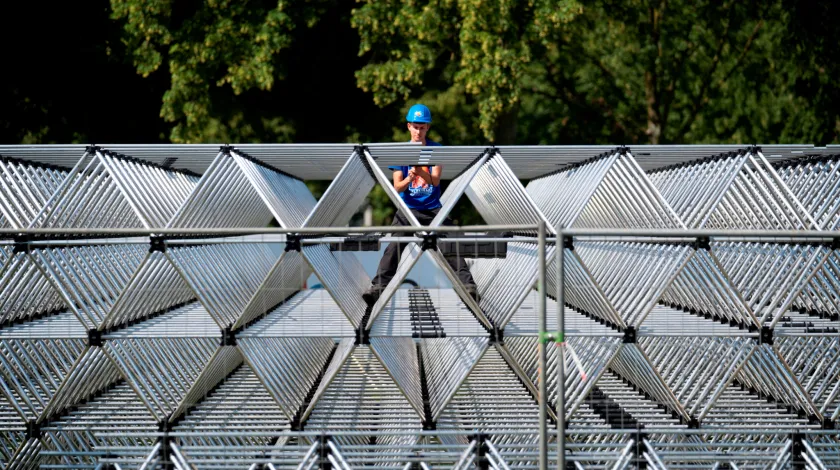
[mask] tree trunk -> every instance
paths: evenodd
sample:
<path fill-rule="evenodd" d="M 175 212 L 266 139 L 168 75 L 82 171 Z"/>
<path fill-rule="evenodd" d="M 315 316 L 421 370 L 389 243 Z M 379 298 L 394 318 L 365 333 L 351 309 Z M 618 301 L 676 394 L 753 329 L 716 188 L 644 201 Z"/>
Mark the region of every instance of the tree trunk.
<path fill-rule="evenodd" d="M 666 7 L 666 1 L 662 0 L 658 5 L 659 9 L 653 6 L 649 7 L 650 33 L 650 39 L 653 46 L 648 61 L 648 68 L 645 73 L 644 79 L 645 93 L 647 108 L 647 126 L 646 133 L 649 137 L 650 144 L 659 144 L 663 136 L 663 118 L 661 114 L 661 99 L 658 80 L 657 60 L 662 57 L 661 31 L 662 16 Z"/>
<path fill-rule="evenodd" d="M 658 98 L 656 72 L 649 70 L 645 72 L 645 88 L 647 108 L 647 125 L 646 134 L 648 135 L 650 144 L 659 144 L 661 139 L 662 129 L 662 124 L 659 109 L 660 102 Z"/>
<path fill-rule="evenodd" d="M 496 126 L 494 143 L 498 145 L 512 145 L 516 143 L 516 139 L 519 107 L 519 102 L 517 102 L 511 109 L 505 112 L 500 116 Z"/>

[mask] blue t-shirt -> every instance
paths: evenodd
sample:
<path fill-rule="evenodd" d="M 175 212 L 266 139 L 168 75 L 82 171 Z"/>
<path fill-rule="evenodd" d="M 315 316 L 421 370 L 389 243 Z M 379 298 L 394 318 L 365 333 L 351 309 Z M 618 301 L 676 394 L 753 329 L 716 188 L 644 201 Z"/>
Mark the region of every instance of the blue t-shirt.
<path fill-rule="evenodd" d="M 440 199 L 441 195 L 440 186 L 433 186 L 429 181 L 426 185 L 421 182 L 419 176 L 414 181 L 410 182 L 408 187 L 400 195 L 408 207 L 415 210 L 429 210 L 441 207 Z M 389 166 L 389 169 L 396 171 L 401 170 L 405 178 L 408 174 L 410 166 Z M 428 139 L 426 139 L 426 146 L 441 146 L 441 144 Z M 423 167 L 431 174 L 432 165 Z"/>

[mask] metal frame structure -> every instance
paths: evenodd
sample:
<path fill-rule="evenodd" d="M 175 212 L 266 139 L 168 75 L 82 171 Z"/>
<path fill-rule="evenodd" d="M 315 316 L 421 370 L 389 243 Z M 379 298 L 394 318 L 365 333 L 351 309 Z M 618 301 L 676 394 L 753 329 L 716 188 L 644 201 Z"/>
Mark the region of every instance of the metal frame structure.
<path fill-rule="evenodd" d="M 330 145 L 247 145 L 0 146 L 0 466 L 7 468 L 340 468 L 602 468 L 834 468 L 840 464 L 840 299 L 840 168 L 835 149 L 804 146 L 472 147 L 419 148 L 408 144 Z M 412 218 L 384 172 L 389 165 L 438 163 L 450 179 L 439 216 L 427 227 Z M 365 308 L 360 295 L 370 280 L 352 250 L 371 241 L 408 243 L 395 277 L 373 308 Z M 409 214 L 411 236 L 389 237 L 390 227 L 346 227 L 374 186 L 382 186 L 395 208 Z M 446 261 L 445 251 L 481 241 L 507 244 L 505 258 L 476 257 L 468 260 L 480 294 L 474 300 Z M 452 289 L 398 289 L 425 254 L 450 282 Z M 464 195 L 489 225 L 451 228 L 441 223 Z M 333 180 L 318 201 L 301 179 Z M 314 272 L 324 289 L 302 287 Z"/>

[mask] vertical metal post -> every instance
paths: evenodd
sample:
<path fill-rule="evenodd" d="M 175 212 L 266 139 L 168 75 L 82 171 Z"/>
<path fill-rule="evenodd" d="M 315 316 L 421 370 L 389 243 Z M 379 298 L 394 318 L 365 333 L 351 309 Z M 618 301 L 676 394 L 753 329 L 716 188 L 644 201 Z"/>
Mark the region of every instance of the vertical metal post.
<path fill-rule="evenodd" d="M 538 227 L 538 297 L 539 336 L 538 347 L 539 415 L 539 470 L 547 470 L 548 461 L 547 438 L 547 395 L 546 372 L 547 363 L 546 346 L 548 335 L 546 331 L 546 227 L 545 221 L 540 221 Z"/>
<path fill-rule="evenodd" d="M 557 350 L 557 371 L 558 391 L 556 400 L 557 428 L 557 463 L 558 470 L 565 470 L 565 430 L 566 426 L 565 407 L 565 344 L 564 277 L 565 273 L 564 266 L 565 242 L 562 228 L 558 226 L 556 232 L 555 258 L 556 264 L 556 293 L 557 315 L 557 336 L 555 340 Z"/>

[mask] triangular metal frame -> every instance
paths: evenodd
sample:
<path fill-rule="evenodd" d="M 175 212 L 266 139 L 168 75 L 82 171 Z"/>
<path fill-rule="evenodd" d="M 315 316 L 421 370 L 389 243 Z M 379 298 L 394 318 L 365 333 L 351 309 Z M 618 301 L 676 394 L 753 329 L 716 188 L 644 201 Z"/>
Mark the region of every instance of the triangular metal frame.
<path fill-rule="evenodd" d="M 31 227 L 69 227 L 104 228 L 117 226 L 121 227 L 154 228 L 165 226 L 198 183 L 198 177 L 156 165 L 95 147 L 89 147 L 85 154 L 73 168 L 30 224 Z M 89 206 L 96 206 L 101 204 L 105 209 L 104 213 L 88 210 Z M 136 180 L 143 180 L 145 185 L 137 185 Z M 168 178 L 161 177 L 161 173 L 168 174 Z"/>
<path fill-rule="evenodd" d="M 63 298 L 66 305 L 88 329 L 99 329 L 106 321 L 120 295 L 138 274 L 150 256 L 147 246 L 131 242 L 100 240 L 92 240 L 73 245 L 44 246 L 32 245 L 28 255 Z"/>
<path fill-rule="evenodd" d="M 195 294 L 169 259 L 163 252 L 150 250 L 120 293 L 109 310 L 98 329 L 101 331 L 119 326 L 191 301 L 196 300 Z"/>
<path fill-rule="evenodd" d="M 192 386 L 211 361 L 219 347 L 219 337 L 155 337 L 150 338 L 120 338 L 107 340 L 102 347 L 118 367 L 122 376 L 131 386 L 146 406 L 159 422 L 165 422 L 182 402 Z"/>
<path fill-rule="evenodd" d="M 247 461 L 253 459 L 256 453 L 253 449 L 277 447 L 286 438 L 281 434 L 290 430 L 290 423 L 248 364 L 243 362 L 241 354 L 231 346 L 221 349 L 224 359 L 213 364 L 219 367 L 211 373 L 202 376 L 190 392 L 192 403 L 178 419 L 170 419 L 173 431 L 185 434 L 178 439 L 182 454 L 200 468 L 218 462 L 218 457 L 236 461 Z M 227 431 L 230 425 L 240 420 L 242 416 L 250 416 L 255 434 L 241 433 L 232 433 L 228 435 L 217 435 Z M 202 378 L 211 379 L 199 387 Z"/>
<path fill-rule="evenodd" d="M 25 421 L 37 421 L 43 417 L 51 402 L 58 392 L 62 384 L 72 372 L 74 367 L 87 350 L 86 341 L 80 338 L 48 339 L 0 339 L 0 379 L 1 390 L 9 403 Z"/>
<path fill-rule="evenodd" d="M 833 252 L 830 247 L 801 244 L 724 241 L 713 241 L 711 245 L 711 250 L 723 272 L 760 324 L 773 328 L 791 307 L 811 281 L 820 271 Z"/>
<path fill-rule="evenodd" d="M 315 206 L 316 201 L 303 182 L 290 175 L 250 157 L 242 151 L 225 146 L 217 155 L 192 192 L 168 222 L 167 227 L 180 228 L 241 227 L 266 226 L 275 219 L 282 228 L 299 227 Z M 224 218 L 220 214 L 229 216 Z"/>
<path fill-rule="evenodd" d="M 639 388 L 688 422 L 693 418 L 686 410 L 655 368 L 650 360 L 638 344 L 625 344 L 611 362 L 610 369 Z"/>
<path fill-rule="evenodd" d="M 823 336 L 817 332 L 810 336 L 778 336 L 774 341 L 775 348 L 796 375 L 803 388 L 809 394 L 823 416 L 832 421 L 837 421 L 840 416 L 840 356 L 840 336 Z"/>
<path fill-rule="evenodd" d="M 670 200 L 689 228 L 780 229 L 808 229 L 817 228 L 817 224 L 786 185 L 760 151 L 752 147 L 736 153 L 727 154 L 699 161 L 658 170 L 651 177 L 665 199 Z"/>
<path fill-rule="evenodd" d="M 791 309 L 808 312 L 833 318 L 840 318 L 840 280 L 840 252 L 837 248 L 833 248 L 833 252 L 821 263 L 820 267 L 803 288 L 800 293 L 790 304 Z"/>
<path fill-rule="evenodd" d="M 323 337 L 295 338 L 240 338 L 237 343 L 238 347 L 247 363 L 286 416 L 289 421 L 295 420 L 300 409 L 303 404 L 309 391 L 336 345 L 332 339 Z M 346 341 L 343 347 L 347 348 L 350 342 Z M 339 355 L 347 351 L 342 350 Z"/>
<path fill-rule="evenodd" d="M 634 241 L 593 241 L 581 240 L 575 244 L 576 257 L 591 276 L 591 280 L 609 303 L 611 309 L 596 310 L 586 309 L 587 305 L 573 304 L 574 294 L 569 300 L 570 304 L 615 324 L 621 328 L 631 327 L 638 328 L 657 305 L 664 304 L 733 321 L 739 324 L 759 328 L 759 323 L 752 310 L 732 283 L 711 247 L 699 247 L 685 243 L 663 244 Z M 612 319 L 613 312 L 622 312 L 619 323 Z M 580 275 L 576 278 L 589 279 Z"/>
<path fill-rule="evenodd" d="M 53 284 L 27 253 L 15 250 L 15 245 L 0 246 L 0 291 L 0 324 L 7 324 L 57 312 L 66 308 L 63 296 L 54 288 Z"/>
<path fill-rule="evenodd" d="M 199 240 L 195 243 L 168 242 L 165 255 L 180 276 L 222 329 L 230 327 L 237 329 L 295 293 L 271 288 L 270 283 L 278 281 L 278 274 L 282 283 L 284 271 L 290 265 L 304 267 L 295 261 L 296 255 L 283 251 L 283 239 L 273 242 L 255 242 L 213 244 L 211 240 Z M 272 305 L 266 306 L 266 302 L 274 301 Z"/>
<path fill-rule="evenodd" d="M 464 338 L 455 337 L 442 339 L 423 339 L 420 344 L 420 351 L 423 356 L 429 391 L 429 403 L 433 421 L 437 421 L 445 408 L 489 348 L 489 340 L 485 338 Z"/>
<path fill-rule="evenodd" d="M 622 347 L 621 338 L 615 337 L 567 337 L 566 345 L 571 347 L 584 369 L 584 374 L 581 373 L 572 354 L 566 353 L 565 358 L 566 385 L 565 407 L 567 418 L 572 416 L 610 365 Z M 535 395 L 538 388 L 537 348 L 539 337 L 534 336 L 507 337 L 503 347 L 508 353 L 510 357 L 524 373 L 530 387 Z M 547 379 L 548 403 L 554 404 L 559 390 L 556 371 L 559 344 L 548 349 L 546 375 Z M 555 419 L 554 410 L 549 410 Z"/>
<path fill-rule="evenodd" d="M 776 171 L 780 178 L 809 213 L 820 229 L 828 231 L 835 231 L 840 229 L 840 187 L 837 183 L 840 172 L 840 160 L 837 155 L 815 155 L 811 157 L 800 158 L 777 164 Z"/>
<path fill-rule="evenodd" d="M 333 359 L 311 401 L 301 418 L 301 422 L 306 422 L 306 427 L 313 430 L 324 429 L 325 424 L 330 430 L 335 426 L 327 424 L 334 419 L 339 419 L 342 423 L 338 427 L 350 430 L 365 430 L 373 428 L 383 432 L 389 429 L 410 430 L 422 430 L 422 414 L 418 414 L 398 385 L 393 381 L 386 368 L 368 345 L 353 346 L 350 340 L 344 340 L 339 346 Z M 353 399 L 358 400 L 359 409 L 351 413 L 347 410 L 335 407 L 334 398 L 325 401 L 325 397 L 341 392 L 357 394 Z M 356 445 L 367 445 L 369 441 L 368 436 L 353 436 L 338 437 L 335 442 Z M 366 385 L 370 372 L 369 367 L 382 367 L 383 374 L 375 379 L 376 386 Z M 376 407 L 376 412 L 369 415 L 364 414 L 371 407 Z M 360 382 L 353 374 L 362 374 L 365 378 Z M 377 423 L 386 416 L 388 417 L 380 427 Z M 393 391 L 389 391 L 388 380 L 393 384 Z M 333 385 L 337 386 L 339 390 L 332 390 Z M 336 383 L 339 374 L 343 378 Z M 399 418 L 399 422 L 394 421 L 395 416 Z M 360 420 L 351 423 L 349 419 Z M 322 406 L 325 411 L 320 412 Z"/>
<path fill-rule="evenodd" d="M 107 356 L 101 348 L 88 346 L 73 365 L 67 376 L 61 383 L 42 414 L 38 419 L 38 423 L 43 423 L 55 415 L 101 391 L 121 379 L 119 372 L 115 365 Z"/>
<path fill-rule="evenodd" d="M 238 348 L 234 346 L 221 346 L 215 352 L 207 364 L 191 385 L 181 401 L 178 403 L 177 407 L 169 416 L 168 422 L 174 423 L 192 407 L 199 403 L 206 395 L 232 372 L 243 363 L 243 357 Z"/>
<path fill-rule="evenodd" d="M 812 399 L 811 395 L 806 392 L 799 380 L 778 350 L 774 344 L 759 344 L 750 358 L 737 373 L 736 378 L 741 384 L 773 398 L 777 401 L 793 407 L 804 412 L 809 416 L 815 417 L 819 420 L 823 420 L 823 415 Z"/>
<path fill-rule="evenodd" d="M 756 348 L 754 339 L 745 337 L 738 338 L 714 337 L 646 337 L 640 338 L 639 346 L 689 415 L 701 421 L 714 406 L 717 400 L 741 369 L 749 360 Z M 689 377 L 685 377 L 685 372 L 689 367 L 692 371 Z"/>
<path fill-rule="evenodd" d="M 506 391 L 505 403 L 491 402 L 489 395 L 498 384 L 498 380 L 509 374 L 508 383 L 517 389 L 517 396 L 523 406 L 515 411 L 519 419 L 518 426 L 530 425 L 536 427 L 538 423 L 537 414 L 537 403 L 515 371 L 509 368 L 507 361 L 497 345 L 492 345 L 484 350 L 480 358 L 475 362 L 467 375 L 460 382 L 452 395 L 444 404 L 436 420 L 436 430 L 456 429 L 467 430 L 488 428 L 479 424 L 480 422 L 499 418 L 502 414 L 510 412 L 511 390 Z M 493 363 L 503 364 L 505 367 L 495 371 L 496 383 L 492 383 L 484 376 L 486 372 L 475 378 L 477 371 Z M 446 443 L 463 442 L 464 436 L 450 436 L 440 435 L 441 441 Z M 501 432 L 497 438 L 499 442 L 507 442 L 508 435 Z M 524 438 L 536 441 L 536 434 Z M 523 436 L 515 436 L 518 440 L 523 441 Z M 529 423 L 526 416 L 534 420 Z"/>
<path fill-rule="evenodd" d="M 424 408 L 417 347 L 413 339 L 405 337 L 396 337 L 392 338 L 370 338 L 371 350 L 403 393 L 420 417 L 424 419 Z"/>
<path fill-rule="evenodd" d="M 0 155 L 0 227 L 23 228 L 28 227 L 60 185 L 67 178 L 68 169 L 54 166 L 41 164 L 37 162 L 19 160 Z"/>
<path fill-rule="evenodd" d="M 628 149 L 620 148 L 581 163 L 570 166 L 531 181 L 526 189 L 553 226 L 561 226 L 565 228 L 685 228 L 685 226 L 665 199 L 660 195 L 647 175 L 638 165 Z"/>
<path fill-rule="evenodd" d="M 337 346 L 334 354 L 326 370 L 318 387 L 313 395 L 309 404 L 300 417 L 301 422 L 305 421 L 309 416 L 317 405 L 318 401 L 324 393 L 340 370 L 342 368 L 353 352 L 355 347 L 355 340 L 351 338 L 345 338 L 340 341 Z"/>

